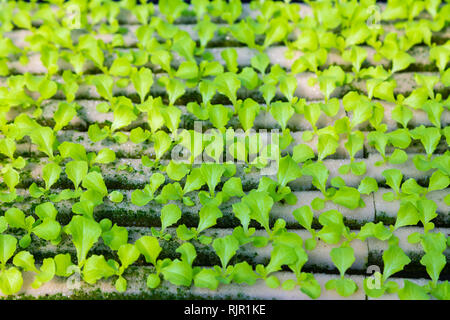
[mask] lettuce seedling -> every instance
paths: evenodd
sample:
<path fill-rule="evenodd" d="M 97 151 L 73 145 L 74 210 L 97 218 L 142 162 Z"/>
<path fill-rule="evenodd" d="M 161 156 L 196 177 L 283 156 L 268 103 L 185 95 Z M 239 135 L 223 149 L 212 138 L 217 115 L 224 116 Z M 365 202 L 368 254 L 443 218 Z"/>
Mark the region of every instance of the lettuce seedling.
<path fill-rule="evenodd" d="M 144 103 L 145 99 L 147 95 L 150 91 L 151 87 L 153 84 L 153 75 L 151 70 L 144 67 L 143 67 L 139 69 L 140 70 L 134 69 L 131 73 L 131 79 L 132 83 L 138 94 L 139 95 L 141 104 Z"/>
<path fill-rule="evenodd" d="M 131 194 L 131 202 L 138 206 L 143 206 L 150 202 L 150 201 L 154 199 L 154 195 L 160 186 L 165 182 L 165 178 L 162 174 L 157 172 L 153 174 L 150 178 L 150 183 L 145 185 L 143 190 L 138 189 L 133 191 Z"/>
<path fill-rule="evenodd" d="M 237 90 L 241 87 L 241 82 L 238 78 L 236 74 L 230 72 L 226 72 L 217 76 L 214 80 L 214 84 L 216 85 L 218 91 L 222 94 L 229 98 L 229 99 L 235 108 L 235 114 L 237 111 L 236 105 L 237 103 Z"/>
<path fill-rule="evenodd" d="M 174 204 L 168 204 L 162 208 L 160 217 L 161 221 L 161 228 L 159 231 L 152 227 L 151 228 L 152 234 L 154 237 L 161 238 L 165 240 L 171 240 L 171 234 L 165 232 L 166 228 L 171 226 L 177 223 L 181 217 L 182 213 L 180 208 Z"/>
<path fill-rule="evenodd" d="M 19 209 L 15 208 L 11 208 L 6 211 L 5 216 L 6 221 L 10 227 L 25 230 L 26 234 L 20 239 L 19 244 L 21 248 L 27 248 L 30 244 L 32 240 L 31 233 L 33 233 L 40 238 L 49 241 L 51 241 L 55 244 L 59 243 L 60 237 L 61 226 L 55 219 L 57 212 L 52 203 L 48 202 L 37 206 L 35 210 L 39 218 L 38 222 L 31 216 L 25 217 L 25 214 Z"/>
<path fill-rule="evenodd" d="M 336 290 L 337 293 L 344 297 L 351 296 L 358 288 L 356 284 L 353 280 L 349 278 L 345 278 L 345 274 L 346 270 L 350 268 L 355 261 L 354 251 L 355 250 L 351 247 L 342 246 L 338 248 L 334 248 L 330 251 L 330 255 L 333 262 L 338 269 L 340 273 L 340 279 L 334 279 L 330 280 L 325 284 L 326 290 Z"/>
<path fill-rule="evenodd" d="M 385 292 L 389 293 L 393 293 L 398 291 L 398 284 L 393 281 L 387 281 L 390 276 L 402 270 L 405 266 L 411 262 L 411 260 L 403 251 L 398 245 L 394 244 L 390 244 L 388 249 L 384 251 L 382 257 L 384 265 L 383 272 L 384 273 L 376 272 L 373 275 L 375 279 L 367 278 L 364 281 L 364 287 L 365 293 L 369 296 L 373 298 L 377 298 L 382 296 Z"/>

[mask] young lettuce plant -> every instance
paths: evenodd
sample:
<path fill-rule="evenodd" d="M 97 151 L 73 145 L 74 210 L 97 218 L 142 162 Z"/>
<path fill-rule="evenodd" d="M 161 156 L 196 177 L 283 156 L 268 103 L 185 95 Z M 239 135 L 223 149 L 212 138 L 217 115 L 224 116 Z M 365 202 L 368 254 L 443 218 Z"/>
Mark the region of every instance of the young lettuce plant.
<path fill-rule="evenodd" d="M 104 242 L 112 251 L 116 251 L 120 262 L 120 265 L 117 261 L 110 259 L 106 261 L 103 256 L 94 255 L 87 259 L 86 264 L 83 269 L 83 277 L 86 282 L 92 284 L 103 278 L 108 278 L 112 276 L 118 276 L 115 282 L 115 287 L 118 292 L 125 292 L 127 287 L 127 282 L 123 275 L 127 268 L 135 262 L 139 257 L 141 253 L 138 249 L 136 244 L 132 244 L 128 243 L 128 232 L 126 228 L 115 225 L 111 227 L 112 223 L 109 219 L 103 219 L 99 224 L 102 230 L 101 236 Z"/>
<path fill-rule="evenodd" d="M 131 202 L 138 206 L 143 206 L 150 202 L 154 197 L 155 193 L 161 185 L 165 183 L 165 178 L 162 174 L 157 172 L 153 174 L 150 178 L 150 183 L 145 185 L 144 190 L 138 190 L 140 189 L 134 190 L 131 194 Z"/>
<path fill-rule="evenodd" d="M 199 217 L 199 221 L 197 227 L 191 227 L 190 229 L 184 224 L 180 225 L 176 230 L 178 238 L 184 241 L 188 241 L 192 239 L 198 240 L 201 244 L 210 244 L 214 240 L 210 237 L 205 235 L 200 235 L 201 232 L 217 224 L 217 219 L 221 218 L 223 215 L 221 211 L 216 204 L 204 204 L 198 213 Z"/>
<path fill-rule="evenodd" d="M 355 262 L 354 249 L 346 244 L 338 248 L 333 248 L 330 253 L 331 258 L 333 262 L 338 269 L 340 273 L 340 279 L 332 279 L 327 282 L 325 286 L 327 290 L 336 290 L 337 293 L 344 297 L 350 296 L 356 292 L 358 288 L 355 282 L 350 278 L 345 278 L 345 273 L 351 266 Z"/>
<path fill-rule="evenodd" d="M 65 270 L 71 274 L 75 273 L 89 279 L 90 274 L 89 273 L 90 269 L 96 265 L 102 265 L 97 269 L 101 276 L 95 278 L 100 279 L 103 275 L 101 272 L 102 268 L 106 263 L 103 256 L 93 255 L 88 259 L 87 256 L 91 248 L 96 244 L 102 233 L 102 229 L 99 223 L 91 218 L 84 216 L 74 215 L 69 224 L 64 227 L 63 231 L 71 237 L 71 240 L 76 249 L 77 255 L 77 264 L 73 265 L 69 258 L 69 266 Z M 84 269 L 87 264 L 86 274 L 84 274 Z M 105 261 L 105 264 L 101 263 Z M 89 263 L 86 262 L 89 260 Z"/>
<path fill-rule="evenodd" d="M 161 229 L 157 230 L 153 227 L 151 227 L 152 236 L 163 239 L 167 241 L 171 239 L 171 234 L 165 232 L 167 228 L 177 223 L 181 218 L 182 214 L 181 210 L 177 205 L 172 203 L 164 206 L 161 210 L 160 218 L 161 222 Z"/>
<path fill-rule="evenodd" d="M 370 297 L 375 298 L 379 298 L 385 293 L 394 293 L 398 291 L 398 284 L 393 281 L 388 281 L 388 278 L 394 274 L 400 271 L 412 261 L 395 242 L 395 238 L 392 237 L 389 245 L 388 249 L 383 252 L 382 258 L 384 267 L 382 273 L 378 272 L 374 272 L 373 277 L 364 279 L 364 289 L 366 294 Z"/>
<path fill-rule="evenodd" d="M 232 235 L 227 235 L 227 236 L 215 239 L 212 244 L 213 248 L 220 260 L 222 268 L 216 265 L 213 269 L 206 269 L 194 268 L 194 286 L 202 288 L 207 288 L 211 290 L 216 290 L 220 283 L 229 284 L 233 278 L 234 267 L 228 264 L 239 249 L 239 241 Z"/>
<path fill-rule="evenodd" d="M 267 286 L 271 288 L 277 288 L 280 284 L 279 279 L 274 275 L 269 275 L 272 273 L 281 270 L 283 265 L 285 265 L 295 273 L 296 280 L 290 279 L 283 282 L 282 287 L 285 290 L 293 290 L 298 284 L 300 291 L 309 296 L 310 298 L 315 299 L 319 297 L 321 292 L 321 287 L 317 281 L 311 273 L 302 272 L 302 268 L 309 258 L 303 247 L 303 241 L 297 234 L 284 231 L 275 237 L 273 243 L 273 248 L 269 264 L 265 267 L 262 265 L 256 265 L 256 271 L 265 281 Z"/>
<path fill-rule="evenodd" d="M 22 210 L 15 208 L 8 209 L 5 213 L 5 219 L 9 226 L 18 229 L 22 229 L 27 233 L 20 239 L 19 244 L 21 248 L 27 248 L 30 244 L 32 240 L 31 233 L 35 234 L 39 238 L 47 241 L 51 241 L 55 246 L 60 242 L 61 238 L 60 236 L 61 228 L 60 224 L 56 220 L 57 211 L 51 202 L 45 202 L 35 207 L 35 212 L 39 219 L 36 221 L 34 217 L 30 216 L 26 216 Z"/>
<path fill-rule="evenodd" d="M 39 288 L 42 284 L 51 280 L 55 274 L 55 264 L 53 258 L 45 258 L 40 268 L 36 268 L 34 258 L 28 251 L 21 251 L 14 255 L 17 249 L 17 240 L 14 236 L 6 234 L 0 234 L 0 252 L 2 253 L 0 256 L 0 291 L 6 295 L 13 295 L 21 290 L 23 283 L 23 279 L 21 270 L 35 273 L 35 277 L 31 287 L 35 289 Z M 7 262 L 14 256 L 12 261 L 15 266 L 7 266 Z"/>
<path fill-rule="evenodd" d="M 147 286 L 152 289 L 158 287 L 161 281 L 160 276 L 161 269 L 168 264 L 168 260 L 158 260 L 158 257 L 162 250 L 160 246 L 157 238 L 149 236 L 143 236 L 137 240 L 136 239 L 135 245 L 141 254 L 145 257 L 145 261 L 152 264 L 155 268 L 156 273 L 152 273 L 148 275 L 147 280 Z"/>
<path fill-rule="evenodd" d="M 194 246 L 190 243 L 185 243 L 177 248 L 176 252 L 181 254 L 181 260 L 179 259 L 172 260 L 168 259 L 163 260 L 160 267 L 161 273 L 163 275 L 164 279 L 175 285 L 180 286 L 184 286 L 189 287 L 193 281 L 194 273 L 194 269 L 192 265 L 197 255 Z"/>
<path fill-rule="evenodd" d="M 443 233 L 432 233 L 425 231 L 424 235 L 416 232 L 408 235 L 408 242 L 415 244 L 416 243 L 421 243 L 425 253 L 422 257 L 420 261 L 421 264 L 426 267 L 426 270 L 431 279 L 431 281 L 421 289 L 415 287 L 411 294 L 415 295 L 422 293 L 421 295 L 427 297 L 429 293 L 436 298 L 442 300 L 448 299 L 448 292 L 445 291 L 448 286 L 448 282 L 438 283 L 439 275 L 446 265 L 446 259 L 443 252 L 447 246 L 446 244 L 447 238 Z M 406 290 L 397 292 L 400 298 L 406 297 Z"/>

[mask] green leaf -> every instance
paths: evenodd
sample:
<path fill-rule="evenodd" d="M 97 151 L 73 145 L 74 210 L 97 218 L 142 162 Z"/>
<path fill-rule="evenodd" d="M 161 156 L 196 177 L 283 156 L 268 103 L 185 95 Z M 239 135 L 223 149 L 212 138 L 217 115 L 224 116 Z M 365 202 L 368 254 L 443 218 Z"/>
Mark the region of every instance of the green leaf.
<path fill-rule="evenodd" d="M 96 75 L 93 79 L 93 84 L 94 84 L 99 95 L 103 98 L 109 101 L 111 101 L 113 97 L 112 95 L 113 87 L 114 83 L 112 77 L 109 76 L 104 74 L 100 74 L 102 75 Z"/>
<path fill-rule="evenodd" d="M 199 74 L 199 69 L 196 63 L 192 61 L 185 61 L 180 64 L 180 65 L 175 75 L 175 76 L 180 78 L 183 79 L 194 79 L 198 78 Z"/>
<path fill-rule="evenodd" d="M 383 282 L 385 282 L 389 277 L 397 272 L 402 271 L 405 266 L 411 262 L 411 260 L 403 251 L 398 245 L 390 245 L 388 249 L 384 251 L 382 256 L 384 264 L 383 275 Z"/>
<path fill-rule="evenodd" d="M 238 112 L 238 116 L 241 124 L 244 130 L 246 131 L 252 128 L 254 123 L 254 121 L 260 110 L 260 108 L 259 104 L 252 99 L 251 98 L 247 98 L 239 109 Z"/>
<path fill-rule="evenodd" d="M 43 178 L 45 182 L 46 188 L 44 189 L 49 190 L 52 185 L 58 180 L 62 171 L 61 167 L 58 164 L 54 163 L 48 163 L 43 167 L 42 172 Z"/>
<path fill-rule="evenodd" d="M 288 33 L 289 28 L 288 27 L 287 21 L 282 18 L 277 18 L 279 19 L 274 19 L 270 21 L 269 26 L 265 34 L 266 35 L 263 46 L 266 48 L 272 44 L 283 41 L 284 40 Z"/>
<path fill-rule="evenodd" d="M 152 289 L 157 288 L 160 284 L 161 280 L 159 276 L 155 274 L 149 274 L 149 276 L 147 278 L 147 286 Z"/>
<path fill-rule="evenodd" d="M 65 171 L 68 178 L 73 182 L 75 189 L 77 189 L 83 179 L 84 179 L 88 172 L 88 165 L 86 161 L 71 161 L 66 164 Z"/>
<path fill-rule="evenodd" d="M 325 285 L 326 290 L 330 290 L 335 289 L 338 294 L 344 297 L 346 297 L 350 296 L 354 293 L 355 293 L 358 288 L 356 284 L 352 279 L 346 278 L 341 278 L 339 279 L 332 279 L 328 281 Z"/>
<path fill-rule="evenodd" d="M 19 182 L 20 177 L 19 173 L 10 166 L 6 166 L 6 170 L 3 175 L 3 179 L 5 183 L 8 187 L 10 191 L 11 192 L 15 192 L 15 188 Z"/>
<path fill-rule="evenodd" d="M 435 297 L 440 300 L 449 300 L 450 298 L 450 286 L 448 281 L 443 281 L 445 282 L 439 283 L 437 284 L 435 288 L 432 289 L 431 294 Z"/>
<path fill-rule="evenodd" d="M 169 178 L 176 181 L 180 181 L 185 175 L 189 173 L 190 169 L 188 164 L 182 162 L 178 163 L 172 160 L 171 160 L 166 168 L 166 171 Z"/>
<path fill-rule="evenodd" d="M 347 269 L 351 267 L 351 265 L 355 262 L 354 249 L 351 247 L 341 247 L 339 248 L 335 248 L 331 249 L 330 254 L 332 260 L 335 265 L 338 269 L 342 278 L 344 275 Z"/>
<path fill-rule="evenodd" d="M 114 224 L 111 229 L 108 230 L 103 232 L 101 236 L 105 244 L 113 250 L 116 251 L 123 245 L 127 244 L 128 238 L 128 230 L 124 227 L 117 226 L 117 224 Z"/>
<path fill-rule="evenodd" d="M 406 152 L 402 150 L 398 149 L 395 149 L 393 153 L 389 156 L 389 163 L 394 164 L 401 164 L 407 161 L 408 160 L 408 156 Z"/>
<path fill-rule="evenodd" d="M 392 188 L 396 193 L 399 193 L 400 189 L 400 185 L 403 177 L 403 175 L 400 170 L 396 169 L 387 169 L 382 172 L 383 177 L 386 179 L 386 184 Z"/>
<path fill-rule="evenodd" d="M 106 196 L 108 193 L 107 189 L 102 176 L 101 174 L 95 171 L 92 171 L 86 175 L 82 181 L 82 186 L 88 190 L 92 190 L 97 192 L 103 196 Z"/>
<path fill-rule="evenodd" d="M 445 255 L 437 251 L 431 251 L 427 253 L 421 258 L 420 263 L 426 267 L 427 272 L 431 278 L 434 284 L 436 284 L 439 278 L 439 275 L 444 268 L 447 262 Z"/>
<path fill-rule="evenodd" d="M 162 83 L 163 83 L 167 91 L 167 93 L 169 97 L 169 105 L 172 106 L 175 104 L 176 100 L 182 96 L 185 92 L 185 86 L 180 80 L 172 78 L 162 77 L 158 80 Z"/>
<path fill-rule="evenodd" d="M 169 135 L 165 132 L 161 130 L 156 132 L 153 136 L 154 142 L 154 147 L 155 151 L 156 159 L 161 159 L 165 152 L 167 152 L 171 145 L 172 141 L 172 140 Z"/>
<path fill-rule="evenodd" d="M 440 171 L 435 171 L 430 178 L 429 184 L 428 191 L 442 190 L 446 188 L 447 188 L 450 183 L 450 179 L 448 175 L 445 174 Z"/>
<path fill-rule="evenodd" d="M 122 265 L 122 268 L 125 269 L 130 265 L 134 263 L 139 257 L 141 253 L 140 252 L 136 247 L 135 245 L 127 243 L 128 244 L 125 244 L 121 245 L 117 253 Z"/>
<path fill-rule="evenodd" d="M 245 261 L 244 261 L 234 265 L 234 268 L 231 275 L 232 279 L 232 281 L 239 284 L 244 283 L 249 284 L 247 285 L 252 285 L 257 281 L 258 277 L 255 273 L 250 265 Z"/>
<path fill-rule="evenodd" d="M 27 229 L 27 225 L 25 219 L 25 215 L 22 210 L 15 208 L 10 208 L 5 212 L 5 216 L 6 221 L 9 225 L 10 226 L 14 228 L 21 228 L 26 230 Z"/>
<path fill-rule="evenodd" d="M 206 229 L 211 227 L 215 225 L 217 219 L 223 217 L 222 213 L 218 207 L 213 205 L 205 205 L 200 209 L 199 216 L 199 221 L 197 229 L 198 234 L 199 233 Z"/>
<path fill-rule="evenodd" d="M 34 256 L 27 251 L 21 251 L 15 255 L 13 260 L 13 264 L 18 267 L 22 268 L 25 271 L 30 271 L 38 273 L 39 272 L 35 265 L 35 261 Z"/>
<path fill-rule="evenodd" d="M 290 182 L 301 177 L 302 176 L 302 172 L 299 166 L 296 161 L 294 161 L 289 155 L 287 156 L 282 158 L 279 162 L 279 169 L 277 174 L 277 178 L 278 182 L 281 187 L 284 187 Z"/>
<path fill-rule="evenodd" d="M 77 114 L 77 112 L 74 106 L 74 105 L 67 103 L 64 102 L 59 104 L 58 108 L 53 117 L 55 122 L 55 125 L 53 130 L 56 132 L 60 130 L 65 126 L 70 123 L 70 122 Z"/>
<path fill-rule="evenodd" d="M 162 232 L 168 227 L 178 222 L 178 221 L 181 217 L 181 210 L 177 205 L 173 204 L 169 204 L 169 205 L 164 206 L 161 211 L 161 230 Z"/>
<path fill-rule="evenodd" d="M 51 158 L 53 158 L 53 145 L 55 141 L 55 137 L 52 129 L 48 127 L 38 127 L 40 128 L 36 128 L 30 133 L 30 137 L 32 141 L 32 143 L 37 145 L 38 146 L 38 150 L 43 152 L 49 156 Z"/>
<path fill-rule="evenodd" d="M 217 26 L 208 19 L 207 20 L 205 16 L 205 19 L 200 19 L 197 24 L 196 27 L 200 42 L 201 47 L 206 47 L 208 43 L 214 36 L 217 29 Z M 198 2 L 193 1 L 193 5 L 194 4 Z M 204 9 L 206 12 L 206 7 Z M 195 11 L 198 12 L 200 11 Z"/>
<path fill-rule="evenodd" d="M 214 84 L 216 85 L 218 92 L 228 97 L 233 105 L 236 105 L 237 99 L 237 98 L 236 94 L 241 85 L 241 81 L 238 78 L 236 74 L 230 72 L 226 72 L 217 76 L 214 80 Z"/>
<path fill-rule="evenodd" d="M 283 131 L 285 130 L 288 122 L 294 113 L 294 109 L 290 103 L 277 101 L 277 102 L 272 103 L 270 108 L 270 112 L 274 118 L 279 124 L 281 127 Z"/>
<path fill-rule="evenodd" d="M 137 116 L 131 106 L 124 104 L 120 104 L 114 111 L 114 120 L 112 124 L 111 129 L 112 132 L 116 131 L 116 130 L 127 126 L 137 119 Z"/>
<path fill-rule="evenodd" d="M 36 275 L 34 280 L 31 286 L 34 289 L 40 288 L 44 283 L 48 282 L 53 279 L 54 276 L 56 271 L 56 266 L 54 261 L 53 258 L 47 258 L 43 260 L 43 264 L 41 265 L 39 273 Z"/>
<path fill-rule="evenodd" d="M 100 128 L 97 123 L 94 124 L 89 126 L 88 133 L 89 138 L 93 143 L 98 142 L 108 137 L 109 133 L 109 128 L 106 127 Z"/>
<path fill-rule="evenodd" d="M 273 247 L 270 261 L 266 268 L 267 274 L 281 270 L 281 265 L 288 265 L 292 264 L 297 260 L 297 256 L 295 253 L 294 249 L 284 245 L 277 245 Z"/>
<path fill-rule="evenodd" d="M 239 242 L 234 236 L 230 235 L 221 238 L 217 238 L 213 241 L 212 245 L 216 253 L 219 257 L 222 265 L 222 268 L 225 270 L 230 260 L 236 253 L 236 252 L 239 248 Z"/>
<path fill-rule="evenodd" d="M 123 198 L 123 194 L 119 191 L 115 190 L 110 193 L 109 196 L 110 201 L 117 203 L 118 203 L 122 202 Z"/>
<path fill-rule="evenodd" d="M 411 136 L 415 139 L 420 139 L 421 142 L 424 147 L 426 152 L 429 157 L 432 155 L 438 144 L 441 138 L 441 134 L 439 128 L 433 127 L 427 127 L 427 128 L 422 125 L 419 127 L 414 128 L 416 129 L 410 130 L 410 132 Z"/>
<path fill-rule="evenodd" d="M 181 260 L 188 262 L 189 265 L 192 265 L 193 262 L 197 256 L 197 254 L 194 246 L 189 242 L 185 242 L 176 249 L 176 252 L 181 254 Z"/>
<path fill-rule="evenodd" d="M 82 216 L 74 216 L 71 221 L 64 229 L 66 233 L 72 236 L 72 242 L 74 243 L 77 253 L 77 260 L 79 266 L 83 266 L 86 261 L 86 257 L 89 251 L 92 247 L 98 240 L 102 232 L 101 228 L 99 224 L 93 220 Z"/>
<path fill-rule="evenodd" d="M 61 228 L 60 224 L 56 221 L 50 218 L 44 218 L 42 223 L 32 229 L 32 232 L 38 236 L 40 238 L 49 241 L 58 239 L 60 235 L 61 229 Z"/>
<path fill-rule="evenodd" d="M 392 63 L 392 68 L 391 73 L 406 69 L 410 64 L 415 62 L 415 58 L 408 54 L 408 53 L 401 51 L 399 51 L 394 55 Z"/>
<path fill-rule="evenodd" d="M 295 219 L 299 222 L 299 224 L 305 228 L 305 229 L 310 230 L 311 228 L 312 223 L 313 219 L 313 213 L 310 208 L 310 207 L 305 205 L 293 211 L 293 215 Z"/>
<path fill-rule="evenodd" d="M 6 218 L 4 216 L 0 216 L 0 234 L 7 230 L 8 226 L 8 224 Z"/>
<path fill-rule="evenodd" d="M 146 95 L 150 92 L 150 89 L 153 84 L 153 75 L 151 70 L 147 68 L 141 67 L 138 72 L 137 70 L 136 70 L 131 73 L 131 77 L 130 77 L 134 87 L 140 98 L 140 103 L 144 103 Z"/>
<path fill-rule="evenodd" d="M 232 177 L 225 182 L 222 188 L 222 191 L 230 197 L 236 196 L 237 197 L 242 197 L 246 194 L 243 191 L 241 179 L 236 177 Z"/>
<path fill-rule="evenodd" d="M 152 263 L 155 267 L 156 265 L 156 261 L 162 249 L 160 246 L 157 238 L 149 236 L 143 236 L 137 240 L 135 244 L 137 249 L 143 254 L 147 263 Z"/>
<path fill-rule="evenodd" d="M 337 204 L 353 210 L 359 207 L 360 199 L 360 194 L 358 190 L 354 188 L 345 186 L 340 188 L 339 188 L 333 197 L 333 202 Z"/>
<path fill-rule="evenodd" d="M 193 275 L 192 267 L 186 262 L 177 259 L 172 261 L 169 266 L 164 267 L 161 271 L 165 279 L 175 285 L 180 286 L 190 286 L 192 281 Z"/>
<path fill-rule="evenodd" d="M 94 284 L 99 280 L 103 278 L 108 278 L 116 273 L 116 271 L 105 259 L 103 255 L 93 255 L 87 259 L 83 269 L 82 276 L 83 274 L 83 280 L 90 284 Z"/>
<path fill-rule="evenodd" d="M 107 163 L 113 162 L 116 158 L 115 152 L 112 150 L 108 148 L 103 148 L 105 149 L 101 149 L 92 161 L 92 163 L 109 164 Z"/>
<path fill-rule="evenodd" d="M 220 104 L 216 105 L 207 104 L 209 105 L 207 107 L 209 119 L 214 126 L 215 128 L 220 129 L 225 128 L 230 118 L 230 109 Z"/>
<path fill-rule="evenodd" d="M 4 295 L 11 295 L 16 293 L 21 289 L 23 282 L 22 274 L 17 268 L 13 267 L 1 271 L 0 273 L 0 289 Z"/>
<path fill-rule="evenodd" d="M 328 156 L 334 154 L 339 146 L 339 142 L 336 138 L 329 134 L 321 134 L 319 135 L 318 148 L 318 160 L 321 161 Z"/>
<path fill-rule="evenodd" d="M 125 57 L 117 57 L 113 62 L 110 68 L 109 73 L 114 76 L 125 77 L 126 77 L 130 74 L 131 70 L 131 64 L 129 60 Z"/>
<path fill-rule="evenodd" d="M 300 281 L 299 280 L 300 291 L 307 295 L 312 299 L 316 299 L 320 296 L 321 292 L 321 287 L 317 280 L 314 278 L 313 274 L 308 273 L 304 273 L 305 277 L 304 275 Z"/>
<path fill-rule="evenodd" d="M 39 89 L 38 90 L 40 94 L 40 101 L 45 100 L 50 98 L 56 94 L 58 88 L 56 82 L 50 80 L 43 78 L 45 79 L 42 79 L 39 85 Z"/>
<path fill-rule="evenodd" d="M 201 271 L 197 273 L 194 277 L 194 285 L 199 288 L 207 288 L 211 290 L 216 290 L 219 285 L 219 281 L 217 278 L 215 270 L 209 269 L 202 269 Z"/>
<path fill-rule="evenodd" d="M 378 186 L 377 182 L 374 178 L 370 177 L 364 177 L 366 178 L 362 179 L 359 185 L 358 189 L 359 193 L 368 195 L 373 192 L 375 192 L 374 193 L 378 191 Z"/>
<path fill-rule="evenodd" d="M 273 200 L 267 192 L 263 192 L 252 190 L 250 193 L 242 198 L 242 203 L 246 205 L 250 210 L 250 215 L 251 219 L 255 220 L 259 223 L 268 231 L 270 230 L 269 223 L 269 214 L 274 202 Z"/>
<path fill-rule="evenodd" d="M 8 234 L 0 234 L 0 264 L 5 265 L 7 261 L 11 258 L 16 250 L 17 244 L 17 239 L 14 237 Z"/>
<path fill-rule="evenodd" d="M 311 147 L 305 144 L 298 144 L 294 146 L 292 159 L 297 163 L 304 162 L 315 157 L 315 153 Z"/>
<path fill-rule="evenodd" d="M 200 168 L 201 173 L 204 180 L 207 184 L 211 194 L 213 195 L 215 191 L 216 185 L 220 182 L 221 178 L 225 171 L 225 167 L 223 165 L 215 163 L 203 163 Z"/>
<path fill-rule="evenodd" d="M 412 282 L 408 280 L 404 280 L 404 287 L 398 291 L 398 295 L 401 301 L 402 300 L 429 300 L 430 298 L 426 291 L 423 287 Z"/>
<path fill-rule="evenodd" d="M 59 145 L 58 149 L 60 152 L 61 157 L 66 158 L 72 158 L 73 160 L 80 161 L 88 161 L 86 151 L 83 145 L 76 143 L 74 143 L 65 141 Z"/>
<path fill-rule="evenodd" d="M 270 60 L 266 53 L 262 52 L 255 55 L 251 58 L 251 66 L 262 74 L 264 74 L 266 70 L 270 63 Z"/>
<path fill-rule="evenodd" d="M 233 73 L 237 73 L 238 69 L 238 64 L 237 60 L 238 56 L 236 49 L 232 48 L 226 48 L 221 52 L 221 56 L 225 62 L 227 67 L 228 71 Z"/>

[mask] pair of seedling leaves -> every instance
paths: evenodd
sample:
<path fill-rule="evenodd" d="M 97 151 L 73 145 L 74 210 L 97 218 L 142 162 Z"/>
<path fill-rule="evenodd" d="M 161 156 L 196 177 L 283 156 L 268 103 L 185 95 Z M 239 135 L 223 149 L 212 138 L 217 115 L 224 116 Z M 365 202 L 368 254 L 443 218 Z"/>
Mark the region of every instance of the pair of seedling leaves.
<path fill-rule="evenodd" d="M 45 202 L 35 207 L 35 213 L 38 218 L 37 220 L 32 216 L 25 216 L 24 212 L 17 208 L 11 208 L 6 211 L 4 217 L 2 217 L 7 226 L 17 229 L 22 229 L 25 233 L 20 239 L 19 244 L 21 248 L 27 248 L 30 244 L 32 240 L 31 235 L 33 233 L 38 237 L 47 241 L 51 241 L 55 245 L 59 243 L 61 239 L 60 235 L 61 227 L 59 223 L 56 219 L 57 211 L 51 202 Z"/>
<path fill-rule="evenodd" d="M 23 284 L 23 279 L 21 270 L 35 273 L 34 281 L 31 283 L 32 288 L 36 289 L 46 282 L 50 281 L 54 277 L 56 268 L 54 258 L 48 258 L 44 259 L 42 264 L 38 270 L 35 264 L 34 257 L 27 251 L 21 251 L 14 255 L 17 249 L 17 240 L 14 236 L 7 234 L 2 234 L 0 231 L 0 291 L 6 295 L 11 295 L 17 293 L 21 288 Z M 15 266 L 7 266 L 8 261 L 14 256 L 12 261 Z"/>

